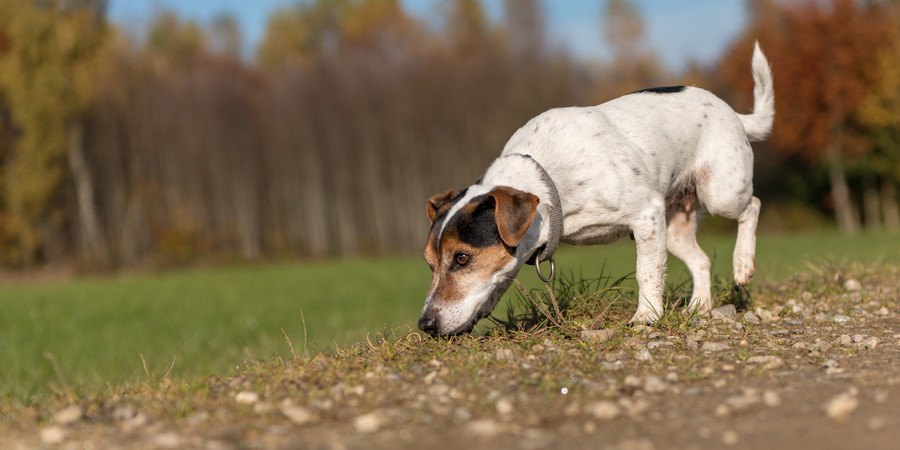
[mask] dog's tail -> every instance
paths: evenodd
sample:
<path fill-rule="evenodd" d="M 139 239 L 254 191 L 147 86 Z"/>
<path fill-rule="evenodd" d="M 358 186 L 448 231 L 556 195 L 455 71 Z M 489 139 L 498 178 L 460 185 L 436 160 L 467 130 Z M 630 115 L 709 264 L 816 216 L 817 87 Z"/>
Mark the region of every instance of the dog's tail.
<path fill-rule="evenodd" d="M 755 142 L 765 140 L 771 132 L 775 113 L 775 104 L 773 80 L 770 66 L 758 43 L 756 41 L 752 58 L 752 73 L 754 81 L 754 104 L 753 113 L 748 115 L 738 114 L 749 140 Z"/>

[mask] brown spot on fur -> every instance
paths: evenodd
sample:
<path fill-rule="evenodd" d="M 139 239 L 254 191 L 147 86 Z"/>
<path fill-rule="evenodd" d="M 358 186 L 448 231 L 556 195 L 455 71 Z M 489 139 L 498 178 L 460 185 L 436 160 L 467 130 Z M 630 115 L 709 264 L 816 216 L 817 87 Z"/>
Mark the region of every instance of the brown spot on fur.
<path fill-rule="evenodd" d="M 442 234 L 440 246 L 441 251 L 434 267 L 432 282 L 429 290 L 436 305 L 447 304 L 460 301 L 468 295 L 470 289 L 489 281 L 492 276 L 512 261 L 513 257 L 505 246 L 501 243 L 484 247 L 471 247 L 460 240 L 455 230 L 449 229 Z M 470 255 L 470 262 L 464 266 L 457 266 L 454 256 L 461 252 Z M 426 248 L 426 260 L 430 257 Z"/>
<path fill-rule="evenodd" d="M 433 196 L 426 202 L 426 211 L 429 218 L 433 224 L 435 217 L 449 209 L 452 204 L 452 200 L 459 196 L 459 194 L 464 191 L 460 189 L 452 189 Z"/>
<path fill-rule="evenodd" d="M 496 204 L 495 215 L 498 229 L 502 240 L 507 246 L 516 247 L 532 223 L 536 214 L 536 208 L 540 200 L 536 195 L 505 186 L 497 186 L 488 195 L 494 197 Z"/>

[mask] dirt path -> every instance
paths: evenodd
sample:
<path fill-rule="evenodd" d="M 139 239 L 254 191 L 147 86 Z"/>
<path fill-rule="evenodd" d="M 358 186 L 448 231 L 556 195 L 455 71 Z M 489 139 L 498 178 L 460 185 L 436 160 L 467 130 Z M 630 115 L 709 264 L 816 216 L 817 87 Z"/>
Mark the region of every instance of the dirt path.
<path fill-rule="evenodd" d="M 598 448 L 644 449 L 737 448 L 897 448 L 900 436 L 900 267 L 866 268 L 858 267 L 825 275 L 810 275 L 782 284 L 757 287 L 753 311 L 741 314 L 722 307 L 715 317 L 694 325 L 626 328 L 621 326 L 570 338 L 552 330 L 488 337 L 436 341 L 415 336 L 343 349 L 338 354 L 318 356 L 311 361 L 268 361 L 243 368 L 240 376 L 190 385 L 167 380 L 76 402 L 75 408 L 56 401 L 14 412 L 0 428 L 0 448 L 60 447 L 65 448 L 446 448 Z"/>

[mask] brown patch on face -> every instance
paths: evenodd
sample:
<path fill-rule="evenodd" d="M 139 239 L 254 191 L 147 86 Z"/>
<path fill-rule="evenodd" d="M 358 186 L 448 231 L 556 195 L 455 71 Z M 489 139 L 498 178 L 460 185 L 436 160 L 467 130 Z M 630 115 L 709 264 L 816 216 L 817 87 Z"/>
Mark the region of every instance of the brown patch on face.
<path fill-rule="evenodd" d="M 488 195 L 493 197 L 496 203 L 495 215 L 497 227 L 504 243 L 511 247 L 515 247 L 527 231 L 533 221 L 536 214 L 536 208 L 539 202 L 539 198 L 532 194 L 504 186 L 497 186 Z"/>
<path fill-rule="evenodd" d="M 433 196 L 426 202 L 426 212 L 431 222 L 433 223 L 438 215 L 447 211 L 453 203 L 453 200 L 461 194 L 465 190 L 459 189 L 452 189 Z"/>
<path fill-rule="evenodd" d="M 432 281 L 429 291 L 436 306 L 446 305 L 461 300 L 466 297 L 472 287 L 480 286 L 512 261 L 513 257 L 501 241 L 494 245 L 480 247 L 474 247 L 460 240 L 458 234 L 455 229 L 449 229 L 444 231 L 440 244 L 440 254 L 436 256 L 436 250 L 431 254 L 426 248 L 426 260 L 431 257 L 438 256 L 434 261 Z M 461 266 L 456 261 L 456 256 L 459 252 L 469 255 L 469 260 L 467 264 Z"/>

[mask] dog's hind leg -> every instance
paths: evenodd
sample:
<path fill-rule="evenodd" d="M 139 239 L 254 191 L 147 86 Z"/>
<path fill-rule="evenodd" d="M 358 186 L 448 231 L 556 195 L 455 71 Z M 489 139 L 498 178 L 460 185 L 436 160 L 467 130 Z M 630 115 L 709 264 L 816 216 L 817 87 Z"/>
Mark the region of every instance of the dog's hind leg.
<path fill-rule="evenodd" d="M 693 290 L 688 309 L 703 314 L 708 313 L 712 308 L 710 272 L 710 260 L 697 243 L 696 236 L 699 217 L 698 206 L 694 194 L 690 193 L 676 201 L 670 208 L 667 227 L 667 247 L 668 251 L 685 263 L 691 273 L 693 284 Z"/>
<path fill-rule="evenodd" d="M 733 257 L 733 274 L 735 283 L 739 286 L 745 286 L 749 284 L 751 279 L 755 272 L 756 231 L 761 204 L 761 201 L 756 197 L 752 197 L 751 201 L 738 218 L 738 226 L 737 237 Z"/>
<path fill-rule="evenodd" d="M 629 323 L 652 323 L 661 317 L 663 310 L 663 296 L 666 262 L 666 232 L 665 205 L 662 199 L 657 197 L 652 197 L 648 203 L 634 219 L 631 226 L 636 244 L 637 255 L 636 274 L 639 290 L 639 299 L 637 311 Z"/>

